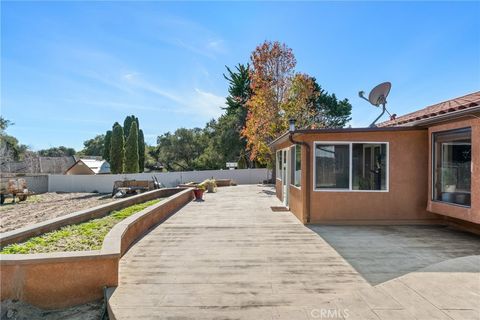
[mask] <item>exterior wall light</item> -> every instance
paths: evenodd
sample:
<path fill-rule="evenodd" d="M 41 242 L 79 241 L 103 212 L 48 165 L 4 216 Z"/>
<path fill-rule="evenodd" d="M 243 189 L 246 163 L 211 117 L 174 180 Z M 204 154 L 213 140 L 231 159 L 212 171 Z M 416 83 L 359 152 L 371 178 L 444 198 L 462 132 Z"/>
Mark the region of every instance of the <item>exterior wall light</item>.
<path fill-rule="evenodd" d="M 290 120 L 289 118 L 289 132 L 294 132 L 295 130 L 295 119 L 291 118 Z"/>

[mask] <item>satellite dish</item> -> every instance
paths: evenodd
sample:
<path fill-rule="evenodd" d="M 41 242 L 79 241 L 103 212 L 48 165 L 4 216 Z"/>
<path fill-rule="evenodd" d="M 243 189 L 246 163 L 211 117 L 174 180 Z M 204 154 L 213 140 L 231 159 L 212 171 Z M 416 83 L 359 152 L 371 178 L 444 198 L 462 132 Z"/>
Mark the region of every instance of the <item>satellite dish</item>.
<path fill-rule="evenodd" d="M 386 99 L 390 91 L 391 87 L 391 83 L 389 82 L 383 82 L 372 89 L 369 95 L 368 99 L 371 104 L 377 107 L 380 105 L 383 105 L 387 103 Z"/>
<path fill-rule="evenodd" d="M 387 101 L 386 99 L 390 91 L 391 87 L 391 82 L 383 82 L 372 89 L 367 99 L 364 95 L 364 91 L 359 91 L 359 97 L 367 101 L 371 104 L 376 107 L 382 106 L 382 112 L 370 125 L 370 127 L 376 127 L 376 123 L 382 116 L 386 112 L 390 114 L 386 109 L 386 105 Z"/>

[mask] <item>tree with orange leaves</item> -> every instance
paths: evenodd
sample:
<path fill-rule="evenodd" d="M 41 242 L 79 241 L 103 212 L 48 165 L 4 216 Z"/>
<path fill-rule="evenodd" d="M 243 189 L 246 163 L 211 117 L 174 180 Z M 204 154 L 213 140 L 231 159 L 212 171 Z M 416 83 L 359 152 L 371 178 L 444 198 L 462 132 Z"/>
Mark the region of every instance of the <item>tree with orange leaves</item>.
<path fill-rule="evenodd" d="M 329 94 L 318 85 L 315 78 L 305 74 L 294 72 L 296 61 L 291 49 L 282 43 L 266 41 L 255 49 L 251 56 L 252 66 L 250 73 L 251 95 L 247 103 L 247 115 L 245 126 L 242 131 L 242 135 L 246 138 L 251 160 L 256 161 L 263 165 L 273 164 L 273 156 L 268 144 L 287 130 L 289 119 L 295 119 L 297 128 L 325 128 L 342 127 L 350 120 L 351 106 L 347 99 L 338 100 L 334 94 Z"/>
<path fill-rule="evenodd" d="M 296 63 L 292 50 L 285 45 L 277 41 L 273 42 L 266 41 L 257 47 L 251 56 L 252 67 L 251 74 L 251 81 L 252 95 L 247 104 L 248 111 L 246 125 L 241 134 L 247 138 L 247 147 L 250 151 L 250 159 L 255 160 L 264 165 L 271 163 L 272 156 L 268 143 L 270 142 L 287 128 L 286 124 L 281 116 L 282 110 L 282 106 L 286 101 L 288 92 Z"/>

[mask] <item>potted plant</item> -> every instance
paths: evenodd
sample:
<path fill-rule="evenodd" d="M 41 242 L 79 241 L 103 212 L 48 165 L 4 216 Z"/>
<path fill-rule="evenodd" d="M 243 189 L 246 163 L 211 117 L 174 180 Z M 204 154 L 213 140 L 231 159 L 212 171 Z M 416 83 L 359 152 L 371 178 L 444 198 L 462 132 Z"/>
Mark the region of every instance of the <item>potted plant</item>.
<path fill-rule="evenodd" d="M 203 200 L 203 194 L 205 190 L 205 187 L 203 185 L 199 185 L 193 190 L 194 192 L 195 198 L 198 202 L 199 201 Z"/>

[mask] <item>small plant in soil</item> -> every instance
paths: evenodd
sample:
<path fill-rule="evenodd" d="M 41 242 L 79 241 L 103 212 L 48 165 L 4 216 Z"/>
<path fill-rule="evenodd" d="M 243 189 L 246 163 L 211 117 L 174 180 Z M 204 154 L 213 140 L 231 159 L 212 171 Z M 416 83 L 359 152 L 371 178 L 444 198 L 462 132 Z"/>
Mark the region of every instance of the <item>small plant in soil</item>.
<path fill-rule="evenodd" d="M 131 206 L 118 211 L 113 211 L 104 217 L 87 221 L 79 224 L 66 226 L 61 228 L 30 239 L 21 243 L 5 246 L 0 252 L 2 254 L 19 254 L 40 253 L 55 252 L 78 251 L 98 250 L 102 248 L 103 241 L 108 232 L 113 228 L 113 226 L 126 218 L 140 211 L 161 201 L 161 199 L 156 199 Z"/>

